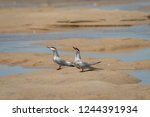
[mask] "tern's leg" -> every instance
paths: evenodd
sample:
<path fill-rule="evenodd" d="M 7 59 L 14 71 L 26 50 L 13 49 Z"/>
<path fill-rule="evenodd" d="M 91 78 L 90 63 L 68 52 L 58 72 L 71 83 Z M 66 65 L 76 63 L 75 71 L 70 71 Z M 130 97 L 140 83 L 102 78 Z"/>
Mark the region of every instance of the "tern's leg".
<path fill-rule="evenodd" d="M 56 69 L 59 70 L 61 69 L 61 67 L 60 65 L 59 68 Z"/>
<path fill-rule="evenodd" d="M 81 72 L 84 72 L 84 70 L 83 68 Z"/>

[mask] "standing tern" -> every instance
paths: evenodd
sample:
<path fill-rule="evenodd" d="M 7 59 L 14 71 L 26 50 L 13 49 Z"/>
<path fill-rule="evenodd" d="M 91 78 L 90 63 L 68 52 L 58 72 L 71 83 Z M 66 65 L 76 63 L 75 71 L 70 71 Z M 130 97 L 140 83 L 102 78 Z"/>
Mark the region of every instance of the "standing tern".
<path fill-rule="evenodd" d="M 78 48 L 74 47 L 73 48 L 75 49 L 76 53 L 75 55 L 74 66 L 79 69 L 82 69 L 81 73 L 82 71 L 83 73 L 84 69 L 93 69 L 92 65 L 95 65 L 102 62 L 98 61 L 100 62 L 87 63 L 89 62 L 83 62 L 81 59 L 80 50 Z"/>
<path fill-rule="evenodd" d="M 52 49 L 53 55 L 53 61 L 59 65 L 60 66 L 56 69 L 59 70 L 61 69 L 61 66 L 65 66 L 74 67 L 73 63 L 68 61 L 62 60 L 59 55 L 57 49 L 54 47 L 47 46 L 47 49 L 48 47 L 51 51 Z"/>

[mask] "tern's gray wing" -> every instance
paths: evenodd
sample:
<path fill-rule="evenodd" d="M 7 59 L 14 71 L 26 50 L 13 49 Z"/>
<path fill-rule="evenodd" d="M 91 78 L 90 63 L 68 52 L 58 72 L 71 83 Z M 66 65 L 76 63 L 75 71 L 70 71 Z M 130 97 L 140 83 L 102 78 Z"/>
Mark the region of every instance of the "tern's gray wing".
<path fill-rule="evenodd" d="M 83 62 L 83 66 L 88 67 L 90 67 L 90 64 L 86 62 Z"/>
<path fill-rule="evenodd" d="M 63 60 L 59 58 L 59 60 L 58 58 L 56 62 L 60 65 L 65 66 L 72 66 L 73 67 L 74 66 L 72 62 L 70 62 Z"/>
<path fill-rule="evenodd" d="M 76 65 L 77 68 L 89 68 L 91 66 L 86 62 L 85 62 L 79 61 L 81 62 L 77 62 Z"/>

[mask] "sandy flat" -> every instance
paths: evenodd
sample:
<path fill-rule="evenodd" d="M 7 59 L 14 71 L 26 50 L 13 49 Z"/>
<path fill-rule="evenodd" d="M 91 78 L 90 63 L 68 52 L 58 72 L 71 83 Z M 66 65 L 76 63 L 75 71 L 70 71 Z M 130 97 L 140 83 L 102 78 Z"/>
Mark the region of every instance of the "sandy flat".
<path fill-rule="evenodd" d="M 18 65 L 21 66 L 29 68 L 43 68 L 56 69 L 58 66 L 53 62 L 52 58 L 52 54 L 50 53 L 0 53 L 0 64 L 14 66 Z M 83 58 L 84 61 L 94 62 L 95 61 L 101 61 L 102 63 L 97 65 L 98 68 L 101 69 L 121 70 L 126 70 L 143 69 L 150 69 L 150 60 L 144 60 L 132 62 L 128 62 L 122 61 L 112 58 L 106 58 L 100 59 L 102 58 L 96 59 L 90 58 L 86 57 L 88 58 Z M 61 58 L 70 61 L 74 61 L 74 57 L 68 56 L 66 56 L 62 55 Z"/>
<path fill-rule="evenodd" d="M 14 66 L 21 66 L 29 68 L 40 68 L 39 70 L 31 73 L 19 74 L 7 76 L 0 76 L 0 86 L 1 90 L 0 95 L 0 99 L 150 99 L 150 85 L 141 85 L 140 83 L 141 81 L 136 78 L 132 76 L 128 75 L 128 71 L 131 70 L 146 69 L 150 69 L 150 60 L 144 60 L 140 61 L 128 62 L 123 61 L 112 58 L 95 59 L 93 58 L 84 57 L 83 60 L 90 62 L 101 61 L 101 63 L 94 66 L 96 69 L 93 71 L 79 72 L 82 71 L 73 67 L 63 67 L 63 69 L 58 71 L 56 70 L 58 66 L 53 62 L 52 57 L 52 53 L 49 49 L 46 53 L 34 53 L 28 52 L 20 53 L 14 52 L 16 53 L 0 53 L 0 64 Z M 94 51 L 100 47 L 105 47 L 104 51 L 109 51 L 114 52 L 119 50 L 122 51 L 127 50 L 125 49 L 130 48 L 128 51 L 140 49 L 147 47 L 149 47 L 149 41 L 141 39 L 122 39 L 122 42 L 118 39 L 94 40 L 91 41 L 87 39 L 70 39 L 68 44 L 74 45 L 78 45 L 79 48 L 84 51 Z M 64 46 L 60 49 L 62 49 L 74 52 L 71 46 L 69 46 L 65 39 L 63 40 L 52 40 L 43 44 L 45 48 L 47 45 L 56 46 Z M 69 61 L 74 61 L 74 56 L 67 56 L 61 55 L 62 58 Z M 96 44 L 101 43 L 96 46 L 89 46 L 89 44 Z M 105 46 L 105 43 L 108 43 L 108 46 Z M 86 46 L 86 47 L 82 44 L 83 42 Z M 66 48 L 68 46 L 71 48 Z"/>
<path fill-rule="evenodd" d="M 24 32 L 29 32 L 33 33 L 42 32 L 46 32 L 59 31 L 66 30 L 74 28 L 87 27 L 102 27 L 123 26 L 129 26 L 143 24 L 149 24 L 150 22 L 148 13 L 139 12 L 135 11 L 118 11 L 120 10 L 112 11 L 108 11 L 96 9 L 88 9 L 84 8 L 74 9 L 70 9 L 50 7 L 42 7 L 38 8 L 6 8 L 0 9 L 0 33 Z"/>
<path fill-rule="evenodd" d="M 146 86 L 138 84 L 139 80 L 135 78 L 130 76 L 126 73 L 122 71 L 106 70 L 101 70 L 88 72 L 84 72 L 82 73 L 77 70 L 73 68 L 65 68 L 60 71 L 54 70 L 53 71 L 49 70 L 37 71 L 38 72 L 17 75 L 0 77 L 0 84 L 1 90 L 0 95 L 0 99 L 150 99 L 150 86 Z"/>
<path fill-rule="evenodd" d="M 100 59 L 102 63 L 95 66 L 96 69 L 93 71 L 80 72 L 80 70 L 72 67 L 63 67 L 63 69 L 59 71 L 55 70 L 58 66 L 52 62 L 52 56 L 48 53 L 0 53 L 0 63 L 14 66 L 14 65 L 18 65 L 26 67 L 43 68 L 43 70 L 40 70 L 30 73 L 21 74 L 8 76 L 0 76 L 0 86 L 1 90 L 0 95 L 0 99 L 150 99 L 150 86 L 143 85 L 139 84 L 140 80 L 132 76 L 128 75 L 126 70 L 143 69 L 150 69 L 150 60 L 131 62 L 124 62 L 119 60 L 113 59 Z M 99 59 L 96 59 L 84 58 L 85 61 L 99 61 Z M 63 56 L 62 55 L 63 59 L 71 60 L 74 58 Z"/>
<path fill-rule="evenodd" d="M 142 39 L 137 39 L 127 38 L 121 39 L 117 38 L 119 39 L 115 39 L 111 38 L 113 39 L 63 39 L 59 40 L 61 39 L 55 40 L 57 39 L 48 41 L 42 43 L 42 45 L 49 46 L 47 45 L 52 46 L 58 46 L 63 47 L 60 49 L 64 50 L 71 51 L 73 46 L 77 47 L 82 51 L 87 51 L 104 52 L 127 52 L 136 50 L 141 49 L 148 47 L 150 47 L 150 41 Z"/>

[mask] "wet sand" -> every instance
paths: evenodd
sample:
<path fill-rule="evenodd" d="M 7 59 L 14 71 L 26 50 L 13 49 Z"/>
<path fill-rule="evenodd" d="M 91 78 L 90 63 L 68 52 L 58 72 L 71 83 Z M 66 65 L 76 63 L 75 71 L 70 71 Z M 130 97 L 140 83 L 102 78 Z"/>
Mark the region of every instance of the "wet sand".
<path fill-rule="evenodd" d="M 4 33 L 23 32 L 29 32 L 33 33 L 44 32 L 51 32 L 56 31 L 69 30 L 75 28 L 79 28 L 100 27 L 110 27 L 117 26 L 115 27 L 122 26 L 130 26 L 142 24 L 149 24 L 150 22 L 148 13 L 139 12 L 135 11 L 118 11 L 120 10 L 114 11 L 108 11 L 90 8 L 69 9 L 62 8 L 48 7 L 40 7 L 36 8 L 4 8 L 0 9 L 0 33 Z"/>

